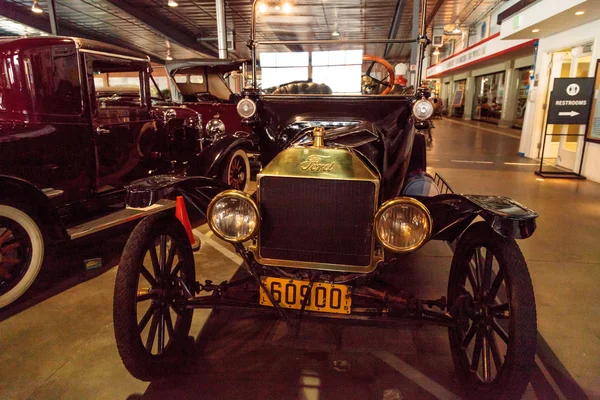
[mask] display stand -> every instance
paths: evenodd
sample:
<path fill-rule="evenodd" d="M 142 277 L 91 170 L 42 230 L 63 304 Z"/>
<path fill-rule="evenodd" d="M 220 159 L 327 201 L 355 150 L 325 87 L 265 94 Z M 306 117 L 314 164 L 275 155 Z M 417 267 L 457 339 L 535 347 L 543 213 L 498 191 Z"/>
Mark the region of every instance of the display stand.
<path fill-rule="evenodd" d="M 546 140 L 547 136 L 572 137 L 585 137 L 586 134 L 547 134 L 548 125 L 555 125 L 547 123 L 545 125 L 543 142 L 541 152 L 541 156 L 539 170 L 534 172 L 535 174 L 544 178 L 555 178 L 578 179 L 583 180 L 587 178 L 581 174 L 582 170 L 585 151 L 587 141 L 584 138 L 583 142 L 583 146 L 579 168 L 578 172 L 572 171 L 544 171 L 543 166 L 545 147 Z M 587 132 L 587 123 L 585 131 Z"/>
<path fill-rule="evenodd" d="M 594 78 L 554 78 L 554 89 L 550 94 L 550 105 L 546 118 L 544 129 L 544 133 L 539 170 L 534 172 L 537 176 L 548 178 L 586 179 L 581 173 L 582 171 L 586 145 L 585 137 L 587 133 L 581 134 L 548 134 L 548 125 L 585 125 L 586 128 L 584 132 L 587 132 L 589 123 L 589 117 L 594 91 Z M 543 166 L 544 156 L 546 148 L 546 140 L 548 136 L 571 137 L 584 137 L 578 172 L 572 171 L 544 171 Z"/>

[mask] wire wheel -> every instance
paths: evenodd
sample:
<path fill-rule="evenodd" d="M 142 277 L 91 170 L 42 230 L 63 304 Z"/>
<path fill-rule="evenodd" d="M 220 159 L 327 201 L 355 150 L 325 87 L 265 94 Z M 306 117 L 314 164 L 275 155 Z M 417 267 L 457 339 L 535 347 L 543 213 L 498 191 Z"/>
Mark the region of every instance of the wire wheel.
<path fill-rule="evenodd" d="M 136 377 L 143 380 L 149 380 L 175 371 L 181 364 L 182 349 L 190 329 L 193 311 L 185 308 L 186 299 L 192 295 L 195 282 L 195 270 L 192 251 L 185 230 L 179 221 L 170 215 L 159 215 L 145 218 L 132 233 L 124 249 L 116 279 L 114 306 L 115 334 L 120 355 L 127 369 Z"/>
<path fill-rule="evenodd" d="M 232 152 L 228 158 L 227 168 L 224 172 L 224 181 L 229 185 L 235 189 L 243 191 L 247 190 L 250 179 L 250 166 L 248 157 L 245 151 L 241 149 L 237 149 Z"/>
<path fill-rule="evenodd" d="M 448 290 L 449 307 L 458 301 L 462 303 L 457 316 L 462 323 L 449 329 L 450 342 L 455 366 L 469 398 L 516 398 L 520 398 L 529 380 L 533 366 L 536 346 L 536 316 L 533 290 L 526 264 L 518 247 L 514 241 L 497 235 L 486 223 L 477 223 L 468 228 L 459 241 L 453 261 Z"/>

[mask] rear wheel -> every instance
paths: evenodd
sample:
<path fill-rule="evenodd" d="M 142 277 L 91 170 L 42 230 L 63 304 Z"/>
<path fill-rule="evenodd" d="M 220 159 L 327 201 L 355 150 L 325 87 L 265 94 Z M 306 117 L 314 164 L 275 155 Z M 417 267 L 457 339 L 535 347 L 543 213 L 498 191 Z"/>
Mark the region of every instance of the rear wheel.
<path fill-rule="evenodd" d="M 186 288 L 192 291 L 195 283 L 195 269 L 192 250 L 185 229 L 175 217 L 166 214 L 147 217 L 135 228 L 125 246 L 118 269 L 115 287 L 113 310 L 115 335 L 119 353 L 125 366 L 134 377 L 143 380 L 151 380 L 176 371 L 183 365 L 183 357 L 185 345 L 192 321 L 193 311 L 185 308 L 184 304 L 187 297 Z"/>
<path fill-rule="evenodd" d="M 237 190 L 246 191 L 249 185 L 251 172 L 250 171 L 250 165 L 248 157 L 246 153 L 243 149 L 238 148 L 230 152 L 225 164 L 226 168 L 223 172 L 223 181 Z"/>
<path fill-rule="evenodd" d="M 457 317 L 464 323 L 460 326 L 449 328 L 449 336 L 454 364 L 460 380 L 464 387 L 468 398 L 477 399 L 520 399 L 529 381 L 535 361 L 537 327 L 534 294 L 530 276 L 523 256 L 515 241 L 498 235 L 483 221 L 470 226 L 461 237 L 452 262 L 448 290 L 449 308 L 458 302 L 463 302 Z"/>
<path fill-rule="evenodd" d="M 41 269 L 44 258 L 44 238 L 41 230 L 35 220 L 22 210 L 9 204 L 0 204 L 0 308 L 4 307 L 13 302 L 25 293 L 36 279 Z"/>

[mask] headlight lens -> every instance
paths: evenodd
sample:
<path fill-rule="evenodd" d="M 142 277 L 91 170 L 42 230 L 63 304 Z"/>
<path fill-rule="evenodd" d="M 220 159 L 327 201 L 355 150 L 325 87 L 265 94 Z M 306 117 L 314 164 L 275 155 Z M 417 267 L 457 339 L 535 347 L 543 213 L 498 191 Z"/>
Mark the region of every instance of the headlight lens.
<path fill-rule="evenodd" d="M 260 221 L 258 208 L 254 200 L 247 194 L 241 191 L 235 190 L 227 190 L 215 196 L 209 205 L 207 213 L 208 224 L 212 231 L 219 237 L 224 240 L 235 243 L 243 242 L 254 236 L 257 231 Z"/>
<path fill-rule="evenodd" d="M 219 118 L 215 118 L 208 121 L 205 128 L 207 133 L 210 137 L 214 137 L 219 136 L 225 133 L 225 125 L 222 120 L 218 119 Z"/>
<path fill-rule="evenodd" d="M 256 107 L 256 103 L 252 100 L 248 98 L 244 98 L 238 102 L 237 107 L 238 114 L 243 118 L 251 118 L 255 114 L 257 109 Z"/>
<path fill-rule="evenodd" d="M 415 250 L 425 243 L 431 233 L 432 225 L 432 219 L 427 209 L 423 204 L 416 200 L 408 197 L 402 197 L 386 201 L 379 209 L 375 217 L 375 229 L 377 237 L 383 246 L 392 251 L 400 253 L 409 252 Z"/>
<path fill-rule="evenodd" d="M 419 120 L 426 120 L 430 118 L 433 114 L 434 110 L 433 105 L 429 101 L 425 100 L 418 100 L 413 107 L 413 115 Z"/>

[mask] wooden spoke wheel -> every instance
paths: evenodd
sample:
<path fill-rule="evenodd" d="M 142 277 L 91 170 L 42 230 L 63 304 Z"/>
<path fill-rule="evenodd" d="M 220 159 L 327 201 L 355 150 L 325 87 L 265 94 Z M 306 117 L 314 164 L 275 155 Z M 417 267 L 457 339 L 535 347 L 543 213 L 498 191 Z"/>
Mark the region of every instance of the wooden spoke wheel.
<path fill-rule="evenodd" d="M 176 371 L 184 363 L 183 352 L 192 321 L 193 311 L 185 308 L 185 300 L 193 293 L 195 282 L 195 269 L 192 250 L 185 229 L 174 216 L 158 214 L 145 218 L 135 229 L 128 240 L 123 252 L 116 279 L 113 310 L 115 335 L 118 348 L 122 361 L 131 374 L 141 380 L 150 380 Z"/>
<path fill-rule="evenodd" d="M 250 165 L 248 157 L 244 150 L 239 148 L 232 151 L 229 156 L 226 163 L 226 168 L 223 172 L 223 181 L 235 189 L 243 191 L 247 190 L 249 185 L 251 172 L 250 169 Z"/>
<path fill-rule="evenodd" d="M 454 364 L 469 399 L 520 399 L 529 381 L 534 364 L 537 331 L 535 303 L 533 289 L 526 263 L 515 241 L 499 236 L 486 222 L 479 222 L 469 227 L 461 237 L 452 262 L 448 290 L 449 308 L 457 301 L 462 301 L 457 318 L 463 322 L 460 326 L 449 328 L 449 335 Z"/>

